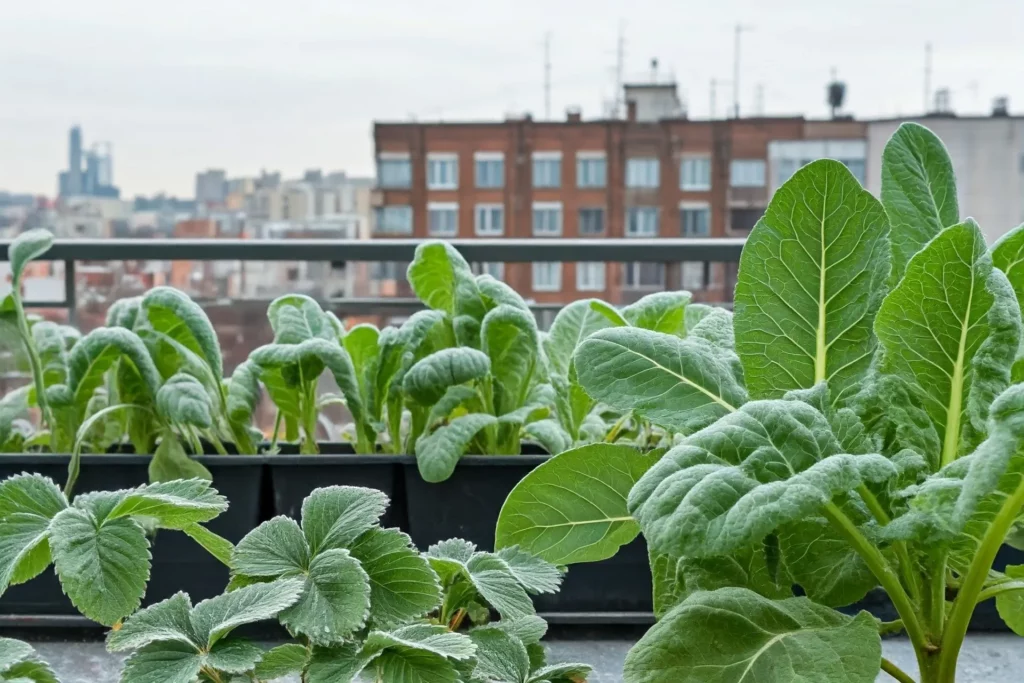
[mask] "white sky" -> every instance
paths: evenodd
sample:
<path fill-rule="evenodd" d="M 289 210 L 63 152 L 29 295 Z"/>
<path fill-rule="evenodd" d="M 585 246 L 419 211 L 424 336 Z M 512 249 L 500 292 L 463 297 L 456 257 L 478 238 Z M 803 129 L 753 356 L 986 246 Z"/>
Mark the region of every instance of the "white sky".
<path fill-rule="evenodd" d="M 649 59 L 659 57 L 662 73 L 674 72 L 694 118 L 708 116 L 710 80 L 732 78 L 733 27 L 738 20 L 753 28 L 743 38 L 741 105 L 749 113 L 754 108 L 756 84 L 763 84 L 765 113 L 825 116 L 824 87 L 833 66 L 848 84 L 848 109 L 860 116 L 910 114 L 922 109 L 924 43 L 934 43 L 933 87 L 950 87 L 957 112 L 986 112 L 994 95 L 1009 94 L 1011 111 L 1024 111 L 1024 0 L 615 0 L 24 0 L 0 0 L 0 189 L 54 195 L 57 172 L 67 165 L 67 128 L 80 123 L 87 146 L 98 139 L 113 142 L 115 181 L 126 195 L 163 191 L 191 197 L 196 170 L 221 166 L 232 176 L 257 174 L 261 167 L 295 177 L 308 167 L 371 174 L 373 120 L 497 119 L 514 110 L 543 115 L 543 35 L 552 32 L 552 114 L 561 118 L 567 105 L 581 105 L 586 118 L 600 115 L 603 101 L 611 97 L 619 22 L 625 22 L 627 76 L 647 76 Z M 719 89 L 718 113 L 732 101 L 731 86 Z"/>

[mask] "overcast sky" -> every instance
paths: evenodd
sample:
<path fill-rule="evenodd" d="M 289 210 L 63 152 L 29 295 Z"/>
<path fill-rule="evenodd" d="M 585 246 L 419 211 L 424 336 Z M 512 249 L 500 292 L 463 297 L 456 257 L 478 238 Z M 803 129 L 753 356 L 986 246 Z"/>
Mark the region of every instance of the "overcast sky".
<path fill-rule="evenodd" d="M 651 57 L 659 58 L 662 74 L 674 73 L 693 118 L 708 116 L 711 78 L 731 79 L 733 64 L 733 28 L 738 20 L 751 28 L 743 35 L 741 106 L 753 112 L 757 84 L 763 84 L 765 113 L 825 116 L 824 87 L 832 66 L 848 84 L 848 109 L 860 116 L 909 114 L 922 109 L 924 44 L 934 43 L 934 87 L 950 87 L 957 111 L 987 111 L 994 95 L 1009 94 L 1012 111 L 1024 112 L 1023 0 L 769 0 L 289 0 L 8 0 L 0 8 L 0 189 L 54 195 L 57 172 L 67 165 L 67 128 L 80 123 L 86 145 L 102 140 L 113 143 L 115 181 L 127 196 L 161 191 L 192 196 L 195 171 L 208 167 L 225 168 L 231 176 L 255 175 L 262 167 L 296 177 L 307 167 L 372 174 L 372 121 L 377 120 L 495 119 L 517 110 L 543 117 L 543 39 L 551 31 L 552 115 L 562 117 L 566 106 L 581 105 L 585 117 L 597 117 L 612 94 L 619 26 L 624 25 L 626 77 L 647 77 Z M 720 115 L 732 99 L 731 87 L 722 87 L 717 100 Z"/>

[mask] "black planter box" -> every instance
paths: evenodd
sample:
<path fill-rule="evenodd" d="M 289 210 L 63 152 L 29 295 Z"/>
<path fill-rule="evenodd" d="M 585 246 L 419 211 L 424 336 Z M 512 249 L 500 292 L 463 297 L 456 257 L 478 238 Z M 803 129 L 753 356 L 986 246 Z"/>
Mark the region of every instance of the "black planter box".
<path fill-rule="evenodd" d="M 473 542 L 481 549 L 493 550 L 498 516 L 508 494 L 530 471 L 547 460 L 550 456 L 525 454 L 517 456 L 463 456 L 449 480 L 434 484 L 423 481 L 413 458 L 403 458 L 410 536 L 421 550 L 441 540 L 457 537 Z M 620 550 L 616 556 L 602 562 L 573 565 L 564 579 L 561 591 L 554 595 L 541 595 L 534 598 L 538 611 L 545 612 L 652 612 L 651 579 L 646 546 L 641 537 Z"/>
<path fill-rule="evenodd" d="M 319 443 L 320 455 L 298 455 L 295 444 L 280 444 L 281 454 L 266 457 L 272 501 L 270 516 L 285 515 L 297 520 L 301 518 L 302 500 L 316 488 L 334 485 L 360 486 L 379 490 L 386 494 L 391 502 L 380 523 L 385 527 L 396 527 L 408 532 L 405 495 L 401 472 L 402 464 L 406 457 L 393 455 L 357 455 L 350 444 L 334 442 Z"/>
<path fill-rule="evenodd" d="M 167 598 L 179 591 L 186 591 L 194 602 L 221 594 L 228 581 L 228 569 L 187 536 L 179 531 L 161 530 L 151 539 L 152 567 L 143 604 L 150 604 Z M 235 543 L 259 523 L 264 458 L 257 456 L 227 456 L 215 455 L 196 458 L 212 472 L 214 488 L 228 499 L 229 509 L 207 525 L 211 530 Z M 149 455 L 83 455 L 75 493 L 132 488 L 148 482 Z M 0 600 L 0 614 L 64 615 L 79 613 L 63 594 L 52 567 L 26 584 L 10 587 Z M 62 486 L 67 479 L 68 455 L 0 455 L 0 480 L 23 472 L 43 474 Z"/>

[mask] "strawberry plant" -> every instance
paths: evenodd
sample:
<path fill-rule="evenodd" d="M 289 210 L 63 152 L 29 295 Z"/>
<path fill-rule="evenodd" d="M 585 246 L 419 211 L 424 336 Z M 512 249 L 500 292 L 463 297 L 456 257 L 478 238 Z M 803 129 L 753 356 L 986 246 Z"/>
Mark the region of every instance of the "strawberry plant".
<path fill-rule="evenodd" d="M 0 681 L 9 681 L 23 683 L 58 683 L 57 679 L 49 666 L 40 659 L 34 649 L 26 643 L 8 638 L 0 638 Z"/>
<path fill-rule="evenodd" d="M 624 676 L 629 682 L 766 681 L 874 682 L 881 671 L 901 682 L 952 683 L 969 621 L 978 603 L 993 599 L 1008 626 L 1024 636 L 1024 570 L 993 565 L 1003 543 L 1019 544 L 1024 520 L 1024 391 L 1018 355 L 1021 347 L 1024 225 L 988 249 L 977 223 L 959 216 L 951 164 L 940 141 L 925 128 L 907 123 L 894 136 L 885 149 L 881 202 L 864 190 L 841 163 L 824 159 L 805 166 L 777 191 L 742 252 L 733 314 L 707 315 L 687 336 L 623 325 L 597 330 L 580 343 L 573 356 L 579 383 L 590 396 L 678 434 L 671 450 L 643 453 L 624 446 L 591 445 L 562 453 L 530 474 L 508 497 L 497 527 L 497 546 L 516 545 L 559 565 L 604 560 L 642 532 L 650 548 L 657 624 L 630 650 Z M 918 679 L 881 657 L 880 635 L 905 632 L 917 655 Z M 864 611 L 852 617 L 836 610 L 855 604 L 876 587 L 885 591 L 900 619 L 885 624 Z"/>

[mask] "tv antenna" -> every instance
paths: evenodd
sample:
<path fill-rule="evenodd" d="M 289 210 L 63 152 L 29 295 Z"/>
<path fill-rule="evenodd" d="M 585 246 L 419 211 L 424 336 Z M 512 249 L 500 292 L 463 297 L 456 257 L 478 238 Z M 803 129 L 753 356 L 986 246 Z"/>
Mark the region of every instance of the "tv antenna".
<path fill-rule="evenodd" d="M 741 38 L 743 32 L 752 30 L 752 26 L 747 26 L 737 23 L 735 27 L 734 62 L 733 88 L 734 90 L 734 118 L 740 118 L 740 70 Z"/>
<path fill-rule="evenodd" d="M 544 87 L 545 109 L 545 118 L 550 120 L 551 116 L 551 58 L 550 56 L 551 32 L 546 32 L 544 42 Z"/>

